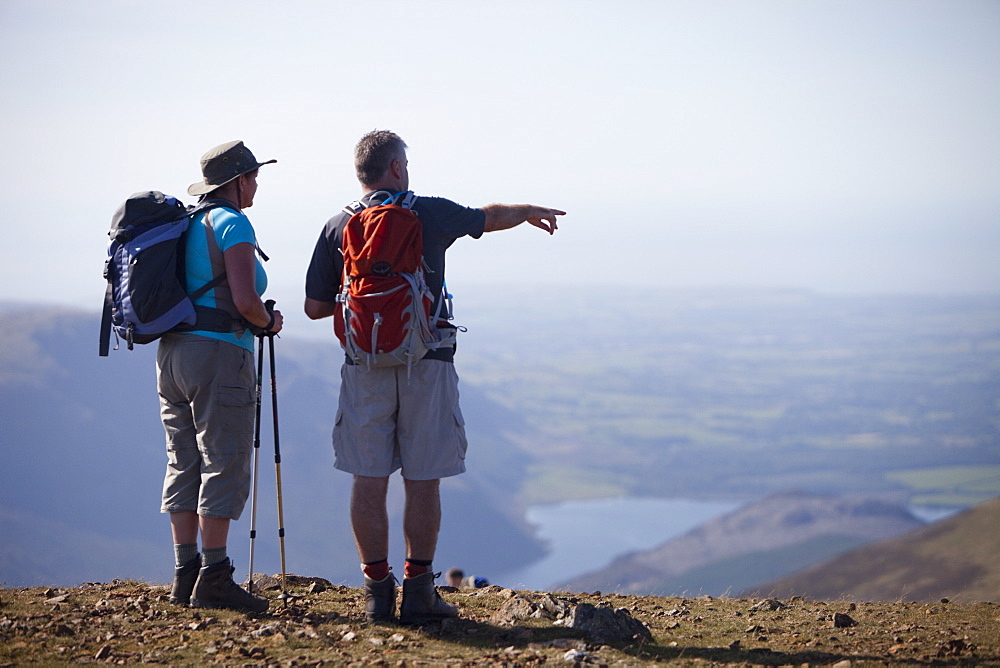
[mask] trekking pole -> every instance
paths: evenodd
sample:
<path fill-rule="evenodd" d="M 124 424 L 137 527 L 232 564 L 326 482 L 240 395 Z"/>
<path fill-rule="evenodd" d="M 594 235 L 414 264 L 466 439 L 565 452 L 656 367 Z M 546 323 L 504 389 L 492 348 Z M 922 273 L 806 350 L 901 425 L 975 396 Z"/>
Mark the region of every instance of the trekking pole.
<path fill-rule="evenodd" d="M 261 407 L 263 360 L 263 334 L 259 344 L 256 383 L 256 399 L 253 448 L 253 464 L 250 533 L 250 557 L 248 587 L 248 592 L 252 594 L 253 588 L 254 560 L 254 552 L 256 532 L 257 500 L 257 490 L 259 463 L 260 435 L 261 431 Z"/>
<path fill-rule="evenodd" d="M 269 347 L 270 377 L 271 386 L 274 436 L 274 457 L 275 465 L 279 538 L 281 569 L 281 593 L 278 598 L 287 606 L 287 599 L 291 597 L 287 594 L 286 579 L 286 567 L 284 533 L 282 488 L 281 479 L 281 463 L 279 435 L 276 377 L 275 377 L 274 332 L 267 333 Z M 268 311 L 272 311 L 275 304 L 274 300 L 268 300 L 265 304 Z"/>

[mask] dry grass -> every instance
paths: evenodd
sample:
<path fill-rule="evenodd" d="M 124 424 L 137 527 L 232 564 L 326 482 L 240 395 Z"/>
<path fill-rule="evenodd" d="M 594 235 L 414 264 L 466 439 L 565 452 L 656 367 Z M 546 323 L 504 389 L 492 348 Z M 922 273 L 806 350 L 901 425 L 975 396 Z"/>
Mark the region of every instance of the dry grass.
<path fill-rule="evenodd" d="M 751 610 L 757 601 L 726 598 L 663 598 L 589 594 L 562 597 L 570 602 L 607 603 L 644 622 L 653 634 L 654 643 L 623 642 L 613 645 L 590 644 L 582 632 L 560 626 L 547 619 L 520 620 L 506 627 L 490 619 L 513 593 L 495 586 L 472 592 L 444 591 L 445 599 L 460 606 L 461 619 L 419 627 L 363 624 L 362 590 L 338 586 L 310 594 L 306 578 L 296 578 L 292 601 L 285 606 L 273 599 L 271 613 L 257 617 L 229 611 L 197 610 L 169 604 L 167 587 L 126 580 L 57 590 L 40 588 L 0 589 L 0 665 L 108 663 L 125 664 L 304 666 L 315 665 L 453 666 L 582 665 L 832 665 L 847 661 L 852 666 L 899 664 L 1000 666 L 1000 606 L 990 603 L 959 605 L 946 602 L 884 604 L 788 600 L 777 610 Z M 834 615 L 847 614 L 856 625 L 836 628 Z M 542 595 L 523 591 L 529 599 Z"/>

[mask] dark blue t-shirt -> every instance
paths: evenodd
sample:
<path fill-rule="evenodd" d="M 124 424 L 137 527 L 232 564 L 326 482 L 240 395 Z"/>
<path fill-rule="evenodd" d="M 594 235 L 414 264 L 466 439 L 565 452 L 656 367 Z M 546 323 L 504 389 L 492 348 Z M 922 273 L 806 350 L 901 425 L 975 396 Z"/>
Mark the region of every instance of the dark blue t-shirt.
<path fill-rule="evenodd" d="M 431 313 L 438 309 L 445 280 L 445 253 L 454 241 L 463 236 L 481 237 L 485 229 L 485 212 L 481 209 L 469 208 L 443 198 L 420 196 L 413 207 L 422 224 L 426 283 L 435 300 Z M 340 293 L 343 269 L 342 242 L 342 231 L 350 216 L 346 211 L 341 211 L 327 222 L 317 242 L 306 276 L 306 296 L 311 299 L 324 302 L 334 302 Z M 453 362 L 454 350 L 449 348 L 429 351 L 425 358 Z M 388 197 L 390 193 L 379 191 L 367 195 L 360 200 L 367 205 L 373 201 L 379 203 Z"/>

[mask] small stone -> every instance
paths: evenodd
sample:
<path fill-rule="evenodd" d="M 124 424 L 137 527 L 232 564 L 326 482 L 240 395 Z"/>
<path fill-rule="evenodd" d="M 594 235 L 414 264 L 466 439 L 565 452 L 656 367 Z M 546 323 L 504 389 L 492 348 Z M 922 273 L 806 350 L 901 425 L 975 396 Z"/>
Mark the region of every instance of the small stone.
<path fill-rule="evenodd" d="M 75 632 L 72 628 L 65 624 L 59 624 L 54 631 L 57 636 L 74 636 Z"/>
<path fill-rule="evenodd" d="M 835 613 L 833 623 L 834 628 L 844 628 L 856 626 L 857 622 L 847 614 L 841 613 Z"/>
<path fill-rule="evenodd" d="M 761 601 L 750 608 L 750 611 L 773 611 L 789 607 L 779 601 L 774 599 L 766 599 Z"/>
<path fill-rule="evenodd" d="M 958 656 L 971 649 L 971 645 L 962 639 L 955 638 L 947 641 L 938 643 L 937 648 L 937 657 L 952 656 Z"/>
<path fill-rule="evenodd" d="M 244 583 L 244 586 L 248 586 L 251 580 L 253 582 L 253 591 L 268 590 L 276 591 L 281 589 L 281 584 L 278 578 L 265 574 L 259 573 L 255 573 L 249 581 Z"/>
<path fill-rule="evenodd" d="M 111 649 L 110 645 L 105 644 L 99 649 L 94 658 L 97 660 L 101 660 L 105 659 L 111 655 Z"/>
<path fill-rule="evenodd" d="M 566 616 L 570 612 L 570 607 L 565 601 L 556 598 L 550 594 L 547 594 L 538 600 L 537 604 L 539 608 L 539 612 L 543 611 L 548 618 L 553 619 L 558 619 Z"/>
<path fill-rule="evenodd" d="M 652 642 L 652 635 L 648 628 L 640 621 L 634 618 L 624 608 L 614 609 L 608 606 L 595 606 L 585 603 L 581 603 L 575 607 L 565 619 L 565 626 L 587 632 L 595 641 L 604 642 L 616 642 L 638 640 L 642 642 Z"/>
<path fill-rule="evenodd" d="M 575 648 L 567 651 L 563 656 L 563 661 L 570 663 L 585 663 L 590 662 L 591 657 L 588 653 Z"/>
<path fill-rule="evenodd" d="M 281 622 L 276 621 L 265 625 L 255 630 L 250 632 L 250 635 L 256 637 L 264 637 L 276 635 L 281 629 Z"/>
<path fill-rule="evenodd" d="M 539 609 L 537 605 L 522 595 L 516 595 L 509 599 L 490 617 L 490 621 L 495 624 L 501 626 L 513 626 L 518 620 L 527 619 L 533 617 Z"/>

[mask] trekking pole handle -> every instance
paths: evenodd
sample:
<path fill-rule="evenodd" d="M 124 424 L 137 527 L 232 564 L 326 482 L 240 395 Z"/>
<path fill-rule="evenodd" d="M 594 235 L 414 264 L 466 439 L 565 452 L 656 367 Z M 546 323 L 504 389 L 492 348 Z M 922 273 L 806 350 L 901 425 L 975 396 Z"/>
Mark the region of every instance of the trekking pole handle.
<path fill-rule="evenodd" d="M 276 303 L 274 299 L 269 299 L 264 302 L 265 308 L 270 317 L 270 320 L 268 324 L 261 333 L 261 339 L 264 336 L 275 336 L 275 332 L 268 331 L 274 323 L 274 307 Z"/>

